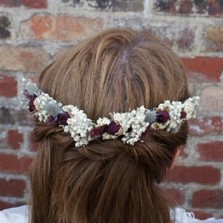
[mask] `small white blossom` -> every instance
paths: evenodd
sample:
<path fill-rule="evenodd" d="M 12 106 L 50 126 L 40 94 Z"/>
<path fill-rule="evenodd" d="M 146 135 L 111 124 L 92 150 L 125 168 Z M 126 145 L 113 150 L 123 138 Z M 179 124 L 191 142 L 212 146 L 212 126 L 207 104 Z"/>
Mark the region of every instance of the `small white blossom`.
<path fill-rule="evenodd" d="M 63 111 L 68 112 L 71 116 L 72 117 L 67 120 L 67 126 L 63 126 L 65 131 L 70 133 L 75 142 L 75 146 L 78 147 L 83 145 L 87 145 L 89 142 L 89 133 L 90 131 L 94 126 L 93 122 L 91 121 L 83 111 L 78 109 L 77 107 L 70 105 L 66 106 L 63 106 Z"/>
<path fill-rule="evenodd" d="M 96 127 L 107 125 L 109 125 L 111 122 L 111 120 L 105 117 L 101 118 L 99 118 L 96 122 Z"/>
<path fill-rule="evenodd" d="M 59 103 L 47 94 L 46 94 L 42 92 L 35 100 L 34 103 L 36 110 L 37 110 L 35 114 L 39 119 L 42 122 L 46 122 L 49 117 L 51 114 L 47 112 L 47 109 L 46 109 L 49 105 L 49 104 L 53 105 L 57 104 L 58 108 L 62 105 Z"/>

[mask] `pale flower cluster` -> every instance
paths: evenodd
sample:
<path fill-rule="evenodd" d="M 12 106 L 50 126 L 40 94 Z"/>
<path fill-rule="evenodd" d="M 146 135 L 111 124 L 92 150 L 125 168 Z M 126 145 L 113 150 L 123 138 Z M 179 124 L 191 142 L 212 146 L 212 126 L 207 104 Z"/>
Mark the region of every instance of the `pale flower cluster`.
<path fill-rule="evenodd" d="M 140 138 L 143 132 L 145 132 L 149 124 L 148 122 L 145 122 L 146 114 L 146 110 L 143 105 L 135 110 L 125 113 L 115 113 L 112 115 L 112 119 L 117 122 L 122 126 L 123 131 L 123 135 L 124 135 L 121 140 L 125 143 L 132 145 L 134 145 L 135 142 L 140 141 Z M 131 131 L 129 131 L 127 130 L 131 129 Z"/>
<path fill-rule="evenodd" d="M 157 130 L 164 129 L 169 132 L 175 133 L 179 131 L 180 127 L 185 120 L 188 120 L 195 117 L 196 113 L 196 107 L 198 104 L 199 98 L 197 95 L 196 97 L 188 98 L 185 102 L 177 101 L 170 102 L 169 100 L 164 101 L 164 103 L 160 104 L 157 109 L 157 110 L 166 111 L 169 113 L 170 117 L 170 118 L 167 122 L 163 123 L 159 123 L 157 122 L 153 123 L 151 127 Z M 186 112 L 186 116 L 185 118 L 181 118 L 181 111 L 182 111 Z"/>
<path fill-rule="evenodd" d="M 30 95 L 34 95 L 39 96 L 41 94 L 41 90 L 38 88 L 36 84 L 27 79 L 26 80 L 23 76 L 21 84 L 21 88 L 27 91 Z M 25 95 L 23 91 L 21 91 L 21 93 L 19 95 L 19 99 L 22 106 L 27 109 L 29 108 L 29 100 L 26 95 Z"/>
<path fill-rule="evenodd" d="M 62 104 L 58 102 L 51 97 L 47 94 L 42 92 L 35 100 L 34 103 L 36 109 L 35 116 L 37 116 L 39 120 L 39 121 L 43 122 L 47 122 L 48 118 L 53 115 L 57 115 L 61 110 Z"/>
<path fill-rule="evenodd" d="M 198 96 L 194 96 L 196 97 L 191 97 L 187 99 L 184 103 L 184 110 L 187 114 L 187 120 L 192 119 L 190 118 L 195 118 L 196 116 L 196 108 L 199 104 L 200 97 Z"/>
<path fill-rule="evenodd" d="M 70 117 L 67 121 L 67 125 L 66 126 L 62 126 L 65 132 L 69 132 L 74 140 L 75 142 L 75 146 L 78 147 L 83 145 L 87 145 L 89 141 L 89 133 L 91 129 L 92 129 L 94 125 L 93 123 L 82 110 L 79 110 L 76 106 L 70 105 L 66 105 L 68 106 L 63 106 L 62 108 L 64 112 L 68 112 L 71 118 Z"/>

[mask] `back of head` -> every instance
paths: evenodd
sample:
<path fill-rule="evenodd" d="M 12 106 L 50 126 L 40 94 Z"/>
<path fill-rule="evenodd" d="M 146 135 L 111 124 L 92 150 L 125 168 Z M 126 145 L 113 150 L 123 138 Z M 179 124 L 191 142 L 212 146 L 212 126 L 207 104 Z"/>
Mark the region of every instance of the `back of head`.
<path fill-rule="evenodd" d="M 172 160 L 178 146 L 186 143 L 187 133 L 187 123 L 184 123 L 176 134 L 160 130 L 150 130 L 143 143 L 138 142 L 133 146 L 125 144 L 119 140 L 92 141 L 87 146 L 75 148 L 73 139 L 58 126 L 37 122 L 34 133 L 39 143 L 39 149 L 31 171 L 32 205 L 32 223 L 115 223 L 165 223 L 171 222 L 169 214 L 170 204 L 157 185 L 161 180 L 166 171 L 171 165 Z M 184 70 L 178 57 L 165 45 L 147 31 L 135 31 L 128 29 L 112 29 L 101 33 L 81 43 L 67 52 L 44 70 L 40 77 L 39 84 L 42 90 L 65 105 L 72 104 L 83 110 L 92 120 L 102 117 L 106 117 L 113 112 L 125 112 L 143 105 L 147 108 L 152 108 L 157 106 L 165 100 L 178 101 L 183 101 L 188 98 L 188 90 Z"/>

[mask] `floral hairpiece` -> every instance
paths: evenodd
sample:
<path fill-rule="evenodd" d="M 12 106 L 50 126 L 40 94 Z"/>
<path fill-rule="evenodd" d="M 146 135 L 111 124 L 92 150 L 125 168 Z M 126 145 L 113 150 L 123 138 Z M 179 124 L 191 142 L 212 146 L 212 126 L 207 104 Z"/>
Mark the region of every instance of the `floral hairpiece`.
<path fill-rule="evenodd" d="M 71 137 L 74 139 L 76 147 L 86 145 L 91 141 L 97 139 L 111 139 L 120 138 L 125 143 L 132 145 L 137 142 L 142 140 L 146 133 L 148 128 L 151 128 L 157 130 L 163 130 L 174 133 L 178 132 L 182 123 L 185 121 L 195 117 L 196 113 L 196 108 L 198 104 L 199 98 L 198 96 L 188 98 L 187 100 L 182 103 L 181 101 L 172 101 L 166 100 L 163 104 L 159 104 L 157 108 L 147 109 L 143 106 L 137 108 L 128 112 L 122 113 L 111 113 L 109 118 L 100 118 L 95 122 L 88 118 L 84 112 L 75 106 L 69 105 L 64 106 L 59 102 L 40 90 L 37 85 L 27 79 L 23 78 L 23 90 L 20 98 L 21 104 L 36 116 L 40 122 L 48 123 L 49 125 L 56 124 L 63 128 L 64 132 L 70 133 Z"/>

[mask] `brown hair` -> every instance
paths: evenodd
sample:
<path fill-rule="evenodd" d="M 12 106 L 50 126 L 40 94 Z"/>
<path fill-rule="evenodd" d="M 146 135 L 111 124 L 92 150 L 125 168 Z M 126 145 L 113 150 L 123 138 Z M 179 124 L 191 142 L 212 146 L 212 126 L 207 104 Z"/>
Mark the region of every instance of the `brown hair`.
<path fill-rule="evenodd" d="M 187 122 L 183 125 L 178 133 L 174 134 L 164 131 L 150 130 L 144 143 L 139 142 L 132 146 L 124 144 L 120 140 L 93 141 L 85 147 L 75 148 L 72 138 L 59 127 L 37 122 L 34 133 L 39 145 L 37 156 L 33 163 L 31 171 L 32 206 L 31 223 L 171 223 L 169 212 L 170 203 L 157 184 L 161 181 L 166 171 L 170 166 L 177 147 L 186 143 L 187 133 Z M 59 58 L 43 71 L 39 80 L 40 88 L 65 105 L 72 104 L 77 106 L 81 109 L 94 121 L 99 117 L 105 117 L 112 112 L 124 112 L 143 105 L 147 108 L 152 108 L 167 99 L 184 101 L 189 95 L 184 69 L 178 57 L 165 45 L 147 31 L 134 31 L 130 29 L 112 29 L 103 32 L 91 38 L 84 41 Z"/>

